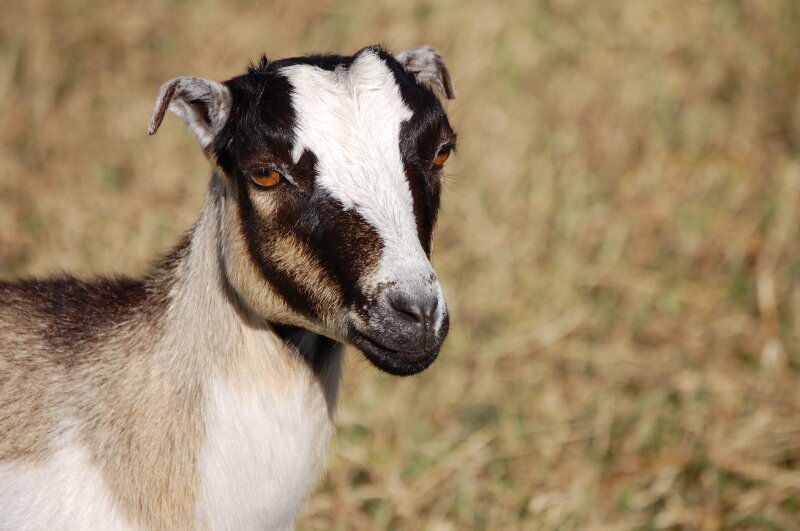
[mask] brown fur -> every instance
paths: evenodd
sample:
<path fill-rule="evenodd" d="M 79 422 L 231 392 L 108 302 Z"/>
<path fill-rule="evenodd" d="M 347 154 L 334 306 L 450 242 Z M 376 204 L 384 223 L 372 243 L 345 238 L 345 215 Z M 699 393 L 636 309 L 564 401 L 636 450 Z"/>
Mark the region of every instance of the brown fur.
<path fill-rule="evenodd" d="M 240 206 L 231 199 L 232 192 L 224 185 L 223 178 L 215 177 L 212 181 L 212 186 L 223 199 L 225 206 L 221 213 L 224 251 L 221 255 L 225 258 L 224 268 L 227 280 L 243 301 L 247 300 L 253 312 L 272 322 L 289 322 L 315 332 L 329 335 L 338 328 L 336 319 L 340 310 L 341 294 L 306 244 L 290 234 L 282 234 L 270 243 L 271 256 L 277 261 L 285 264 L 287 271 L 294 275 L 298 285 L 305 286 L 320 308 L 325 308 L 332 317 L 324 323 L 328 326 L 323 329 L 318 322 L 294 311 L 263 275 L 255 259 L 248 249 L 247 237 L 244 231 L 245 222 Z M 260 201 L 255 204 L 262 219 L 267 219 L 275 213 L 276 207 L 268 201 Z M 340 339 L 345 338 L 343 329 Z"/>
<path fill-rule="evenodd" d="M 145 280 L 109 279 L 88 283 L 73 278 L 0 284 L 0 465 L 6 465 L 12 511 L 16 522 L 26 522 L 28 495 L 64 476 L 79 486 L 60 498 L 54 490 L 55 519 L 78 506 L 77 518 L 117 518 L 117 513 L 136 527 L 154 529 L 189 529 L 217 523 L 223 526 L 248 510 L 226 506 L 225 492 L 232 486 L 245 494 L 252 485 L 236 474 L 249 473 L 265 446 L 262 429 L 273 412 L 288 431 L 269 441 L 276 457 L 262 461 L 256 481 L 288 496 L 264 512 L 264 496 L 254 495 L 254 518 L 273 517 L 287 526 L 323 464 L 330 436 L 341 364 L 341 347 L 333 340 L 351 339 L 377 366 L 393 374 L 414 374 L 434 360 L 448 328 L 446 312 L 435 331 L 429 326 L 441 288 L 417 290 L 427 308 L 398 307 L 387 297 L 379 308 L 366 282 L 377 272 L 384 248 L 379 233 L 363 217 L 314 185 L 317 157 L 308 149 L 296 160 L 292 154 L 294 113 L 289 80 L 265 62 L 224 84 L 196 78 L 179 77 L 161 86 L 149 131 L 155 134 L 168 108 L 180 116 L 196 135 L 215 170 L 207 200 L 192 234 Z M 437 146 L 442 139 L 416 137 L 428 130 L 449 130 L 443 111 L 432 93 L 398 70 L 397 60 L 378 47 L 363 50 L 383 60 L 418 119 L 428 118 L 403 139 Z M 438 188 L 423 186 L 423 170 L 406 174 L 420 182 L 411 185 L 422 245 L 427 253 L 438 201 Z M 292 188 L 274 186 L 268 193 L 251 185 L 253 154 L 289 168 L 296 181 Z M 73 504 L 72 493 L 112 493 L 102 506 Z M 323 67 L 352 64 L 356 57 L 317 57 Z M 392 331 L 388 348 L 370 337 Z M 355 334 L 351 312 L 369 326 Z M 369 323 L 361 309 L 370 308 L 383 316 Z M 75 479 L 96 473 L 85 490 Z M 230 429 L 244 434 L 230 446 Z M 408 340 L 417 345 L 424 357 L 408 350 Z M 418 165 L 430 157 L 407 154 Z M 42 470 L 44 479 L 27 473 Z"/>
<path fill-rule="evenodd" d="M 95 462 L 100 465 L 121 509 L 133 520 L 153 528 L 185 528 L 193 525 L 198 478 L 194 458 L 203 439 L 200 412 L 203 391 L 197 376 L 187 379 L 156 352 L 156 346 L 163 335 L 158 319 L 169 303 L 167 291 L 176 280 L 174 268 L 167 266 L 146 282 L 106 281 L 92 285 L 72 279 L 2 286 L 7 304 L 0 315 L 0 336 L 7 338 L 0 347 L 0 462 L 17 458 L 41 462 L 49 455 L 51 441 L 60 435 L 66 418 L 77 422 L 81 441 L 88 447 Z M 181 389 L 174 391 L 173 378 L 185 378 Z M 114 308 L 122 315 L 101 315 L 103 310 Z"/>
<path fill-rule="evenodd" d="M 0 342 L 0 462 L 11 460 L 44 461 L 53 449 L 50 443 L 66 429 L 64 421 L 76 422 L 83 443 L 101 469 L 120 509 L 134 524 L 153 529 L 187 529 L 196 527 L 200 482 L 197 459 L 203 444 L 206 383 L 215 375 L 232 382 L 245 395 L 261 385 L 278 391 L 294 378 L 314 378 L 325 392 L 332 415 L 340 360 L 336 355 L 311 371 L 308 362 L 275 335 L 274 348 L 278 355 L 267 358 L 247 343 L 246 327 L 267 328 L 269 324 L 249 310 L 228 286 L 219 255 L 219 233 L 223 217 L 222 188 L 216 178 L 193 237 L 177 248 L 152 277 L 143 281 L 119 280 L 90 284 L 71 279 L 1 284 Z"/>

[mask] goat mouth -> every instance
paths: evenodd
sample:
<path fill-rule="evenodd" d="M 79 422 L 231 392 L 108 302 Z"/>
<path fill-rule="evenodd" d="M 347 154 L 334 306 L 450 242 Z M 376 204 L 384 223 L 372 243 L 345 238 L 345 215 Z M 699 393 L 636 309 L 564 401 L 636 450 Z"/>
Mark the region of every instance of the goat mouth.
<path fill-rule="evenodd" d="M 417 351 L 405 351 L 390 348 L 368 335 L 351 326 L 349 337 L 349 342 L 361 351 L 374 366 L 383 371 L 396 376 L 406 376 L 419 373 L 431 365 L 438 355 L 439 348 Z"/>

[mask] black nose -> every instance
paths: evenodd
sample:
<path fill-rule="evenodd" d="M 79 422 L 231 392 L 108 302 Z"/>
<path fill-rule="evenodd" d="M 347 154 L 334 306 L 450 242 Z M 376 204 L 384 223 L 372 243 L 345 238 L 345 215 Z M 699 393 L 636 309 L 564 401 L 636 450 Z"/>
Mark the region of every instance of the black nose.
<path fill-rule="evenodd" d="M 371 307 L 364 306 L 371 311 L 358 315 L 362 321 L 359 326 L 352 322 L 349 338 L 351 343 L 362 351 L 373 364 L 390 374 L 401 375 L 416 374 L 430 365 L 436 357 L 449 329 L 449 318 L 444 299 L 438 293 L 423 289 L 417 290 L 384 291 Z"/>
<path fill-rule="evenodd" d="M 439 303 L 438 298 L 434 293 L 429 296 L 413 297 L 403 293 L 397 293 L 390 296 L 389 301 L 389 305 L 397 312 L 397 316 L 403 321 L 406 326 L 420 327 L 425 333 L 431 328 L 437 308 Z"/>

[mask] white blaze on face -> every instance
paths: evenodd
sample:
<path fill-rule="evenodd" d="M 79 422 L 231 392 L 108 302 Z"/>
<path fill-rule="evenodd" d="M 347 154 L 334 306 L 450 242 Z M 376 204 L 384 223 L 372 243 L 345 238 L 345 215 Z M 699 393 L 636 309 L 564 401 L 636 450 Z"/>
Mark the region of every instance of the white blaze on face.
<path fill-rule="evenodd" d="M 307 148 L 317 156 L 317 185 L 322 187 L 347 209 L 354 209 L 379 233 L 384 245 L 379 270 L 366 288 L 374 287 L 381 283 L 392 282 L 395 289 L 412 293 L 435 292 L 440 302 L 438 313 L 443 316 L 445 306 L 439 284 L 419 241 L 411 192 L 406 177 L 399 146 L 401 124 L 412 117 L 412 112 L 404 102 L 392 72 L 373 51 L 365 51 L 348 67 L 329 71 L 310 65 L 294 65 L 281 69 L 294 88 L 293 103 L 297 121 L 294 155 L 296 162 Z"/>

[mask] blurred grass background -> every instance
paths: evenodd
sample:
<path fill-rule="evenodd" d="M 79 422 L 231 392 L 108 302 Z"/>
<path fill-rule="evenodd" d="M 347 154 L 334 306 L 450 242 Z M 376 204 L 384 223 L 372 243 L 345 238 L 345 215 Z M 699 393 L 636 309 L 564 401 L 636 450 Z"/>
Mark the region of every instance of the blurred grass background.
<path fill-rule="evenodd" d="M 227 80 L 264 52 L 275 58 L 319 51 L 350 53 L 369 43 L 384 43 L 396 51 L 430 42 L 445 54 L 460 95 L 448 108 L 460 136 L 459 155 L 451 162 L 434 259 L 448 295 L 453 329 L 440 361 L 417 378 L 396 379 L 380 374 L 353 352 L 348 359 L 329 470 L 298 521 L 298 529 L 785 529 L 800 526 L 800 253 L 798 247 L 800 184 L 800 3 L 794 0 L 751 0 L 628 2 L 427 0 L 332 2 L 178 0 L 170 2 L 5 0 L 0 7 L 0 276 L 121 273 L 140 274 L 193 223 L 204 195 L 209 169 L 192 136 L 174 116 L 152 139 L 145 130 L 157 88 L 167 78 L 187 74 Z"/>

